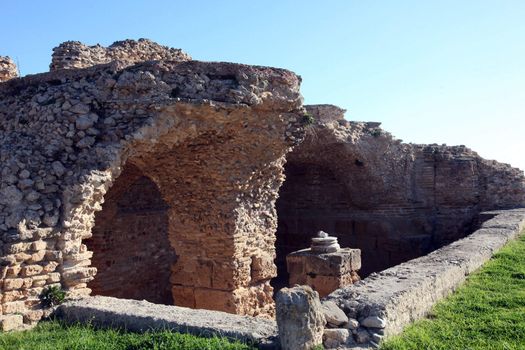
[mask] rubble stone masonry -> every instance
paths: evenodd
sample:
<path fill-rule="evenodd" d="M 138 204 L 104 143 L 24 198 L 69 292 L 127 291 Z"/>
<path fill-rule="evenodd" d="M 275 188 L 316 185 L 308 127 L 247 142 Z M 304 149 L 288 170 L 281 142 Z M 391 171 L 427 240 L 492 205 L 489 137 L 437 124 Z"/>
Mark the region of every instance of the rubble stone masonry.
<path fill-rule="evenodd" d="M 330 105 L 309 106 L 307 116 L 299 90 L 300 78 L 288 70 L 237 64 L 192 61 L 186 53 L 143 40 L 118 42 L 106 48 L 67 41 L 54 50 L 51 72 L 16 79 L 11 60 L 0 59 L 0 125 L 0 326 L 7 330 L 38 321 L 43 313 L 38 297 L 46 287 L 57 285 L 66 290 L 69 296 L 84 296 L 92 293 L 249 315 L 271 317 L 275 314 L 271 281 L 277 276 L 288 252 L 308 247 L 312 234 L 322 229 L 338 237 L 341 246 L 362 249 L 362 272 L 375 271 L 421 254 L 457 238 L 476 225 L 476 214 L 482 210 L 515 207 L 525 204 L 524 172 L 499 163 L 484 160 L 466 147 L 404 144 L 379 128 L 379 123 L 346 122 L 341 109 Z"/>
<path fill-rule="evenodd" d="M 275 232 L 277 223 L 274 202 L 283 179 L 282 168 L 288 149 L 302 140 L 302 110 L 298 76 L 286 70 L 222 63 L 155 61 L 129 67 L 119 62 L 82 69 L 63 70 L 11 80 L 0 85 L 0 132 L 1 144 L 0 227 L 2 243 L 2 314 L 7 315 L 22 314 L 26 323 L 34 322 L 41 313 L 38 297 L 46 286 L 61 285 L 72 296 L 88 295 L 93 289 L 104 294 L 116 287 L 109 274 L 116 265 L 112 278 L 135 279 L 122 282 L 122 287 L 142 286 L 154 294 L 156 288 L 170 287 L 171 295 L 148 295 L 155 301 L 173 300 L 176 305 L 220 310 L 242 314 L 273 316 L 274 312 L 270 279 L 275 277 Z M 143 190 L 160 194 L 160 198 L 141 197 L 133 185 L 141 181 Z M 128 217 L 131 211 L 150 216 L 144 225 Z M 147 267 L 153 276 L 169 279 L 163 282 L 142 275 Z M 93 281 L 98 269 L 102 280 Z M 133 297 L 128 290 L 117 295 Z M 155 258 L 160 264 L 151 265 Z"/>

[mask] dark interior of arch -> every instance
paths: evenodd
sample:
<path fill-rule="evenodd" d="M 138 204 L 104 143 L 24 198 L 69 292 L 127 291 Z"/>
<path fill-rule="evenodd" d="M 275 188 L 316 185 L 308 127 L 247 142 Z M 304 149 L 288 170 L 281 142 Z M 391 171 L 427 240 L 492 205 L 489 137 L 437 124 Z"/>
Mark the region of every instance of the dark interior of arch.
<path fill-rule="evenodd" d="M 286 255 L 292 252 L 309 247 L 311 238 L 321 229 L 337 237 L 341 247 L 361 248 L 362 268 L 359 274 L 362 278 L 373 272 L 377 272 L 400 263 L 426 254 L 465 235 L 473 230 L 473 221 L 463 213 L 459 216 L 450 211 L 425 208 L 418 210 L 406 210 L 406 204 L 389 203 L 387 197 L 375 204 L 371 198 L 377 198 L 372 185 L 364 186 L 360 180 L 352 181 L 352 174 L 345 174 L 346 183 L 342 183 L 336 175 L 328 167 L 317 164 L 303 163 L 289 160 L 285 166 L 286 179 L 281 187 L 276 205 L 278 220 L 278 227 L 276 235 L 276 263 L 278 270 L 278 276 L 272 283 L 277 290 L 287 284 Z"/>
<path fill-rule="evenodd" d="M 102 209 L 95 216 L 95 225 L 92 231 L 93 235 L 86 243 L 89 250 L 93 251 L 92 265 L 98 270 L 94 280 L 87 285 L 92 289 L 92 294 L 142 300 L 143 299 L 156 303 L 173 304 L 170 281 L 169 283 L 171 265 L 175 262 L 176 255 L 168 239 L 168 206 L 163 200 L 156 184 L 136 167 L 129 163 L 106 194 Z"/>

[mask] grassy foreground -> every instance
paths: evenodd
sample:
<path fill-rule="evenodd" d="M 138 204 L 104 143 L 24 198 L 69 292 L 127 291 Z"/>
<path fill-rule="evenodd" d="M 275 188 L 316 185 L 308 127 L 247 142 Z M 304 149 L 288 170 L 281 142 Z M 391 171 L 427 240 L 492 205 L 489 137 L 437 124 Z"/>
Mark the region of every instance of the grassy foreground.
<path fill-rule="evenodd" d="M 519 239 L 508 244 L 478 271 L 469 277 L 465 285 L 458 289 L 453 295 L 436 305 L 428 319 L 421 320 L 406 329 L 400 336 L 392 338 L 381 347 L 382 350 L 468 350 L 481 349 L 500 350 L 525 349 L 525 237 L 522 233 Z"/>
<path fill-rule="evenodd" d="M 236 342 L 234 343 L 222 338 L 201 338 L 185 334 L 174 333 L 169 331 L 153 332 L 142 334 L 123 332 L 109 329 L 103 330 L 83 325 L 66 326 L 57 321 L 42 322 L 34 329 L 30 331 L 0 334 L 0 349 L 5 350 L 141 350 L 145 349 L 164 350 L 217 350 L 221 349 L 234 350 L 252 350 L 250 346 Z"/>

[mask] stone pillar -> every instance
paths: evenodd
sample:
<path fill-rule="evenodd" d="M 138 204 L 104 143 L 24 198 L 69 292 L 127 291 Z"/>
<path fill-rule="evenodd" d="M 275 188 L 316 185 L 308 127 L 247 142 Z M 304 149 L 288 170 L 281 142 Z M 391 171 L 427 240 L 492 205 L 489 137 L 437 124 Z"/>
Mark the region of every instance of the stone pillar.
<path fill-rule="evenodd" d="M 284 288 L 279 291 L 276 296 L 276 314 L 280 342 L 282 350 L 308 350 L 322 344 L 325 321 L 320 302 L 318 293 L 314 291 L 308 286 L 299 286 L 292 288 Z"/>
<path fill-rule="evenodd" d="M 340 248 L 336 237 L 330 237 L 324 232 L 320 231 L 317 237 L 312 238 L 312 247 L 305 249 L 290 253 L 287 257 L 287 268 L 289 275 L 289 285 L 307 285 L 311 287 L 323 297 L 329 294 L 339 288 L 350 285 L 359 280 L 358 271 L 361 267 L 361 254 L 360 249 Z"/>

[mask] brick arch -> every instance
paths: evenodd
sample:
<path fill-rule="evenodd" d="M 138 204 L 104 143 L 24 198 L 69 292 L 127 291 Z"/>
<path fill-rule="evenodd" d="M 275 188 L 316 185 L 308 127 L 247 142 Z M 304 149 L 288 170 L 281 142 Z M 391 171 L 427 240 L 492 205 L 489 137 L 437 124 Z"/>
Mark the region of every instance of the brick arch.
<path fill-rule="evenodd" d="M 169 281 L 171 266 L 176 260 L 176 254 L 169 241 L 168 224 L 168 205 L 164 200 L 157 184 L 134 164 L 128 162 L 120 175 L 106 194 L 102 210 L 95 213 L 95 224 L 92 230 L 92 237 L 84 241 L 88 249 L 93 252 L 92 265 L 97 268 L 97 274 L 88 287 L 92 289 L 92 294 L 134 299 L 144 299 L 154 303 L 173 304 L 171 285 Z"/>

